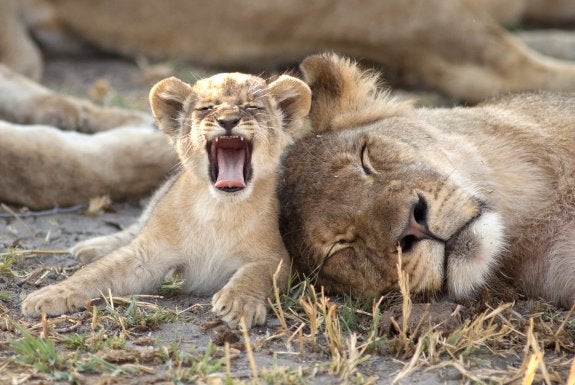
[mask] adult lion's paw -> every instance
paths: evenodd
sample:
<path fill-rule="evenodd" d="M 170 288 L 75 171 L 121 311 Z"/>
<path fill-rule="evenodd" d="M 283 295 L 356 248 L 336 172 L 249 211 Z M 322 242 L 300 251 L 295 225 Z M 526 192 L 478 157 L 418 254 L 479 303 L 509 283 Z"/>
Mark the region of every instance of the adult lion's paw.
<path fill-rule="evenodd" d="M 224 287 L 212 297 L 212 311 L 225 322 L 231 328 L 236 328 L 243 316 L 247 328 L 257 325 L 264 325 L 266 317 L 266 308 L 264 300 L 255 298 L 233 289 Z"/>
<path fill-rule="evenodd" d="M 38 317 L 44 312 L 49 315 L 57 315 L 74 312 L 84 307 L 85 302 L 90 299 L 81 288 L 71 288 L 65 285 L 59 284 L 49 286 L 45 287 L 29 294 L 22 304 L 21 308 L 23 315 Z"/>
<path fill-rule="evenodd" d="M 64 96 L 52 94 L 39 96 L 30 102 L 37 108 L 30 109 L 30 121 L 36 124 L 40 124 L 58 127 L 64 130 L 73 130 L 82 131 L 82 111 L 78 103 Z"/>

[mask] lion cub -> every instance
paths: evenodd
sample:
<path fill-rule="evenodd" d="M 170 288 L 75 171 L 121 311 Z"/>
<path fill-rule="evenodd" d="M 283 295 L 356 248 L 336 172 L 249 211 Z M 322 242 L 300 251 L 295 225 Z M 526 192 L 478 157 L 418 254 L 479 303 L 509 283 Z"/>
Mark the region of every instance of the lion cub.
<path fill-rule="evenodd" d="M 213 311 L 233 328 L 243 316 L 247 326 L 263 324 L 266 316 L 265 299 L 272 287 L 272 275 L 282 262 L 278 285 L 285 284 L 291 263 L 278 229 L 278 205 L 276 187 L 282 152 L 304 129 L 311 102 L 311 90 L 302 80 L 285 75 L 268 84 L 262 78 L 238 73 L 216 75 L 199 81 L 192 86 L 172 77 L 159 82 L 149 93 L 152 112 L 161 130 L 167 134 L 181 161 L 181 171 L 158 190 L 137 224 L 120 233 L 88 240 L 74 247 L 71 252 L 84 261 L 96 260 L 64 281 L 33 292 L 22 303 L 22 312 L 35 317 L 43 312 L 54 315 L 74 311 L 84 306 L 86 301 L 110 290 L 117 295 L 122 295 L 154 291 L 167 273 L 176 269 L 182 273 L 185 291 L 199 295 L 215 294 L 212 299 Z"/>

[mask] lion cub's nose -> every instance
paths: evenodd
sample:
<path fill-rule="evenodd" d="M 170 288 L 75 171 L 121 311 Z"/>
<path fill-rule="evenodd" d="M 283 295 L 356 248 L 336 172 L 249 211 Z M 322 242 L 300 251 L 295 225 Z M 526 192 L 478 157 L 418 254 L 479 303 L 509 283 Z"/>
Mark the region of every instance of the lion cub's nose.
<path fill-rule="evenodd" d="M 221 118 L 217 119 L 218 124 L 223 128 L 225 129 L 228 135 L 231 134 L 231 130 L 239 123 L 240 119 L 236 117 L 228 117 L 224 118 Z"/>

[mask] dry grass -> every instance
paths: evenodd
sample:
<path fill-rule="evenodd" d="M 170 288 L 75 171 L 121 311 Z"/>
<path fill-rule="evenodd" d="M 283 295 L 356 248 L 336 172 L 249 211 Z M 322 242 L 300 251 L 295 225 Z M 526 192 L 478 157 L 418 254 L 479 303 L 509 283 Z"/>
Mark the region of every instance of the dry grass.
<path fill-rule="evenodd" d="M 412 310 L 412 304 L 409 291 L 409 276 L 402 270 L 401 249 L 398 247 L 398 272 L 400 289 L 402 296 L 402 324 L 392 319 L 397 335 L 389 342 L 393 353 L 408 360 L 404 367 L 394 378 L 392 384 L 409 377 L 411 373 L 420 368 L 438 368 L 453 367 L 465 378 L 476 383 L 513 383 L 519 381 L 525 385 L 542 382 L 548 384 L 573 382 L 573 353 L 575 352 L 573 308 L 567 313 L 552 309 L 553 322 L 546 321 L 541 313 L 529 314 L 525 317 L 513 310 L 514 303 L 503 303 L 494 308 L 488 305 L 486 310 L 466 319 L 461 326 L 447 333 L 438 330 L 439 325 L 435 325 L 426 330 L 421 330 L 423 322 L 417 323 L 415 327 L 410 329 L 408 321 Z M 523 350 L 522 364 L 518 367 L 508 366 L 502 369 L 486 368 L 477 364 L 485 354 L 498 357 L 512 356 Z M 545 347 L 553 347 L 554 356 L 546 360 Z M 568 378 L 561 375 L 568 367 L 572 367 Z M 536 329 L 540 330 L 542 338 L 537 337 Z M 566 326 L 570 324 L 570 332 L 565 331 Z M 527 322 L 527 331 L 523 330 Z"/>
<path fill-rule="evenodd" d="M 109 292 L 92 301 L 86 311 L 72 315 L 42 319 L 36 323 L 14 320 L 4 309 L 0 328 L 11 336 L 9 344 L 0 342 L 0 353 L 8 351 L 8 360 L 0 365 L 4 372 L 12 373 L 15 383 L 28 381 L 39 376 L 49 383 L 55 381 L 75 382 L 87 375 L 99 374 L 120 378 L 124 376 L 145 376 L 161 369 L 172 383 L 251 384 L 301 384 L 313 382 L 316 376 L 327 376 L 342 384 L 370 384 L 379 381 L 394 383 L 405 381 L 416 371 L 446 369 L 458 372 L 464 382 L 482 383 L 561 384 L 575 385 L 575 322 L 573 311 L 565 312 L 540 302 L 485 304 L 453 329 L 445 330 L 440 322 L 430 324 L 424 321 L 434 310 L 428 306 L 415 315 L 415 308 L 423 305 L 413 303 L 409 288 L 409 275 L 403 271 L 401 250 L 398 250 L 398 270 L 401 299 L 401 317 L 391 319 L 394 334 L 390 335 L 382 327 L 382 312 L 394 302 L 384 297 L 365 304 L 327 295 L 322 288 L 316 289 L 308 278 L 292 284 L 287 292 L 282 293 L 276 283 L 269 303 L 278 325 L 260 337 L 241 326 L 241 345 L 225 342 L 220 349 L 212 346 L 198 352 L 191 352 L 181 348 L 179 344 L 159 345 L 153 342 L 145 352 L 132 347 L 144 334 L 152 336 L 157 328 L 186 316 L 193 306 L 181 311 L 160 305 L 162 296 L 140 296 L 118 297 Z M 34 251 L 13 250 L 0 253 L 0 274 L 15 283 L 30 275 L 19 267 Z M 265 367 L 257 364 L 262 352 L 271 350 L 277 356 L 294 357 L 294 362 L 303 362 L 314 356 L 314 365 L 302 365 Z M 380 358 L 392 354 L 404 364 L 392 377 L 378 378 L 378 373 L 385 372 L 385 367 L 377 367 Z M 244 359 L 249 370 L 248 378 L 236 374 L 238 363 Z M 500 363 L 485 365 L 494 359 Z"/>

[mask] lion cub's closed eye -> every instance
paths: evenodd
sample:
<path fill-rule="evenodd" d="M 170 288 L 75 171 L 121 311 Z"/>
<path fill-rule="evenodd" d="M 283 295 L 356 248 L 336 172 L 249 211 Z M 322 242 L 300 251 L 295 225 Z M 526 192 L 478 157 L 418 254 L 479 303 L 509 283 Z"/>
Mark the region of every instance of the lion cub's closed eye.
<path fill-rule="evenodd" d="M 285 75 L 270 83 L 259 77 L 237 73 L 216 75 L 189 85 L 175 78 L 168 78 L 155 85 L 149 94 L 152 112 L 161 130 L 165 132 L 180 158 L 182 170 L 157 191 L 138 223 L 119 233 L 83 241 L 70 251 L 84 262 L 95 261 L 65 281 L 41 289 L 29 295 L 21 306 L 24 314 L 36 316 L 42 313 L 57 314 L 73 311 L 83 306 L 85 301 L 111 289 L 114 294 L 121 295 L 153 291 L 168 272 L 178 267 L 183 273 L 185 291 L 200 295 L 213 294 L 213 311 L 233 328 L 243 316 L 248 326 L 265 323 L 265 299 L 272 286 L 272 276 L 281 264 L 278 284 L 283 286 L 289 271 L 289 257 L 278 230 L 278 205 L 276 195 L 277 175 L 282 152 L 304 129 L 304 120 L 310 109 L 311 93 L 307 85 L 298 79 Z"/>

